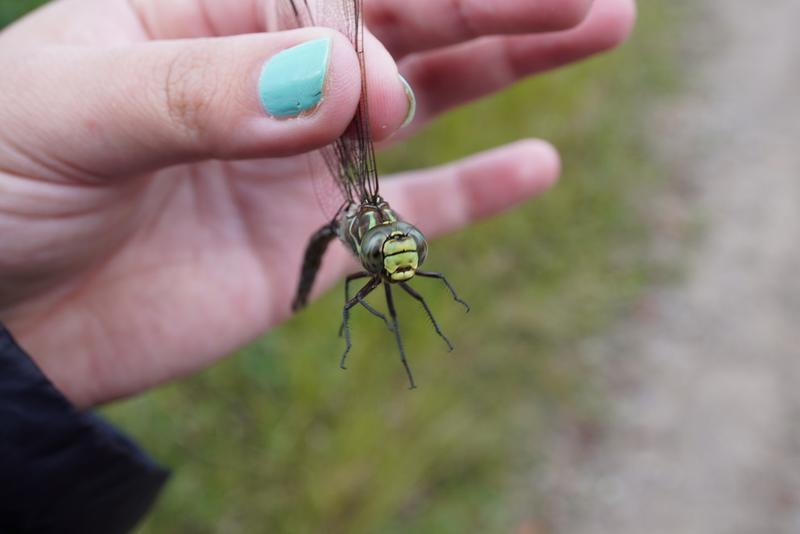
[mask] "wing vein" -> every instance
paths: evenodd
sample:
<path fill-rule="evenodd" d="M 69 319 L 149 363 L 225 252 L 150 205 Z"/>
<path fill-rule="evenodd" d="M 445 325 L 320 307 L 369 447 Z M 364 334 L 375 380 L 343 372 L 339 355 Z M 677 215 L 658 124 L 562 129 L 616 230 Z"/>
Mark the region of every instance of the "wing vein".
<path fill-rule="evenodd" d="M 361 94 L 357 110 L 345 133 L 333 143 L 319 151 L 329 174 L 328 179 L 334 180 L 346 203 L 374 203 L 379 195 L 379 184 L 375 152 L 370 129 L 367 90 L 366 64 L 364 50 L 363 0 L 277 0 L 277 16 L 270 30 L 283 30 L 311 26 L 331 27 L 344 34 L 351 41 L 358 57 L 361 79 Z"/>

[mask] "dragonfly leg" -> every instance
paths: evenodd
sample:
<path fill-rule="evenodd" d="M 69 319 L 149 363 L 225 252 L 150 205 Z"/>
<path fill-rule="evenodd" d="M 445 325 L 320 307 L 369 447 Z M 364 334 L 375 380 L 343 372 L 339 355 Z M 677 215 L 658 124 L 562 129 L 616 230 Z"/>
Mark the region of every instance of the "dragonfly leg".
<path fill-rule="evenodd" d="M 344 334 L 346 346 L 340 361 L 340 367 L 346 370 L 345 362 L 348 354 L 351 348 L 351 344 L 349 324 L 349 313 L 352 308 L 358 304 L 376 288 L 382 281 L 380 277 L 376 276 L 369 281 L 366 285 L 362 287 L 356 295 L 351 299 L 347 300 L 343 308 L 343 316 L 342 329 Z"/>
<path fill-rule="evenodd" d="M 417 271 L 416 274 L 417 275 L 430 278 L 436 278 L 441 280 L 446 286 L 450 292 L 455 301 L 463 305 L 468 313 L 471 310 L 468 304 L 460 298 L 453 287 L 442 273 L 430 272 Z"/>
<path fill-rule="evenodd" d="M 371 273 L 365 272 L 360 272 L 348 276 L 345 281 L 345 302 L 350 301 L 350 296 L 349 287 L 351 282 L 355 280 L 373 276 Z M 392 331 L 392 327 L 389 321 L 385 315 L 371 306 L 368 302 L 361 300 L 361 305 L 377 317 L 383 320 L 389 330 Z M 344 323 L 341 323 L 338 336 L 341 337 L 344 329 Z"/>
<path fill-rule="evenodd" d="M 296 312 L 307 305 L 308 298 L 325 252 L 329 244 L 336 236 L 336 221 L 334 220 L 319 229 L 311 238 L 306 248 L 296 295 L 292 304 L 292 310 Z"/>
<path fill-rule="evenodd" d="M 408 293 L 411 297 L 420 302 L 428 316 L 436 332 L 444 341 L 447 344 L 449 351 L 453 351 L 453 346 L 449 339 L 441 330 L 433 314 L 427 303 L 419 293 L 405 283 L 399 283 L 400 287 Z"/>
<path fill-rule="evenodd" d="M 391 290 L 391 286 L 388 282 L 384 284 L 385 289 L 387 305 L 393 325 L 393 329 L 398 347 L 400 352 L 402 362 L 406 371 L 410 384 L 410 389 L 415 389 L 416 385 L 406 357 L 406 355 L 399 329 L 399 325 L 397 315 Z"/>

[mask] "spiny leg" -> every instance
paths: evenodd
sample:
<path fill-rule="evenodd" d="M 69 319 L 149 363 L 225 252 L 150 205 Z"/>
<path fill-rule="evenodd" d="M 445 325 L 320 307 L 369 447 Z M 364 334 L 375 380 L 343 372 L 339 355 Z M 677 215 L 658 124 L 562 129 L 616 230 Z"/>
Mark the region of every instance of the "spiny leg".
<path fill-rule="evenodd" d="M 343 308 L 343 319 L 342 326 L 345 337 L 346 347 L 340 362 L 340 366 L 342 369 L 346 369 L 345 364 L 346 358 L 351 348 L 350 332 L 349 325 L 349 311 L 360 302 L 381 283 L 381 278 L 378 275 L 369 281 L 366 285 L 362 287 L 353 299 L 347 300 Z"/>
<path fill-rule="evenodd" d="M 417 271 L 416 274 L 420 276 L 440 279 L 446 286 L 450 292 L 455 301 L 461 304 L 465 307 L 466 311 L 469 312 L 470 308 L 468 304 L 460 298 L 453 287 L 446 278 L 444 274 L 435 272 L 429 272 Z"/>
<path fill-rule="evenodd" d="M 325 252 L 330 243 L 336 235 L 336 221 L 334 220 L 321 228 L 312 236 L 305 251 L 301 274 L 295 298 L 292 304 L 292 310 L 296 312 L 306 305 L 308 298 Z"/>
<path fill-rule="evenodd" d="M 399 329 L 399 324 L 391 290 L 391 286 L 388 282 L 384 284 L 386 296 L 387 306 L 392 320 L 393 328 L 396 340 L 400 353 L 402 362 L 405 368 L 410 384 L 410 389 L 415 389 L 416 387 L 406 356 Z"/>
<path fill-rule="evenodd" d="M 372 276 L 372 274 L 364 271 L 347 276 L 345 283 L 345 302 L 349 301 L 350 299 L 349 287 L 351 282 L 355 280 Z M 363 300 L 359 302 L 372 314 L 383 320 L 389 330 L 391 331 L 392 327 L 389 321 L 385 315 L 373 307 L 366 301 Z M 344 324 L 341 323 L 338 336 L 341 337 L 343 332 Z"/>
<path fill-rule="evenodd" d="M 453 346 L 449 339 L 441 330 L 430 308 L 422 296 L 412 288 L 405 283 L 399 283 L 400 287 L 406 291 L 410 296 L 420 302 L 432 323 L 438 335 L 444 340 L 447 345 L 449 350 L 453 351 Z"/>

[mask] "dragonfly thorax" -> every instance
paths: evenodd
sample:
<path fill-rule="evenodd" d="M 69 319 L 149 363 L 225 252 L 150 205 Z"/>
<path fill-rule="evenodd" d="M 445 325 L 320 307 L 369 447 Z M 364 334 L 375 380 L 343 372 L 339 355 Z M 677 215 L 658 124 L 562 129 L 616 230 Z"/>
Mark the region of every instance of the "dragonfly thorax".
<path fill-rule="evenodd" d="M 340 238 L 349 246 L 368 272 L 377 275 L 390 282 L 402 282 L 411 279 L 416 273 L 417 268 L 423 264 L 427 255 L 427 243 L 422 233 L 414 226 L 401 220 L 397 214 L 387 203 L 378 197 L 373 202 L 351 205 L 344 211 L 340 220 Z"/>

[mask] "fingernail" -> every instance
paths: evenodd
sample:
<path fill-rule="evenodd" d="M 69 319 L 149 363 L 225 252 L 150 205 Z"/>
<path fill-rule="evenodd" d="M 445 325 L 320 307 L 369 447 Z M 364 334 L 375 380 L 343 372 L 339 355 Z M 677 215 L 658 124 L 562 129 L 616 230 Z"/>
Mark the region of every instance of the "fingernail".
<path fill-rule="evenodd" d="M 408 82 L 402 75 L 398 75 L 403 86 L 408 100 L 408 111 L 405 119 L 400 128 L 405 128 L 412 122 L 414 118 L 416 113 L 417 105 L 416 98 L 413 90 Z"/>
<path fill-rule="evenodd" d="M 269 115 L 280 118 L 295 117 L 318 106 L 322 99 L 325 80 L 328 68 L 331 45 L 331 38 L 323 38 L 304 43 L 285 50 L 272 57 L 264 64 L 259 78 L 258 89 L 263 108 Z"/>

